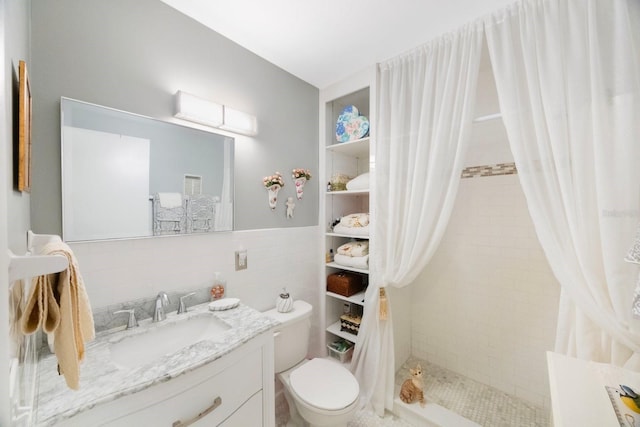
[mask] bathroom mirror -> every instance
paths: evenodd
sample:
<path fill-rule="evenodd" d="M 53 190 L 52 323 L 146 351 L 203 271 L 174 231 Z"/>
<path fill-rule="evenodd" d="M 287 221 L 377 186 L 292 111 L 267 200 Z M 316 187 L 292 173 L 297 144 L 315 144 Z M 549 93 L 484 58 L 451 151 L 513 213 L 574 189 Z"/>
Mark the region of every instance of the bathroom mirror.
<path fill-rule="evenodd" d="M 227 136 L 63 97 L 61 101 L 62 173 L 62 203 L 63 237 L 65 241 L 82 241 L 224 231 L 233 230 L 233 173 L 234 139 Z"/>

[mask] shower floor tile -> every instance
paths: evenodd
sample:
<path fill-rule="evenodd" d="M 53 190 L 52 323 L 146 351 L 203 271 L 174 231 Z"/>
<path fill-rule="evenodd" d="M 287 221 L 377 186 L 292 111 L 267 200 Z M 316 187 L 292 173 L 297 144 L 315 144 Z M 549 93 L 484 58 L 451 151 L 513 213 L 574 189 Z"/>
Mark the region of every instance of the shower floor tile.
<path fill-rule="evenodd" d="M 419 363 L 423 367 L 425 388 L 424 392 L 427 402 L 436 403 L 465 418 L 486 427 L 546 427 L 550 425 L 549 417 L 547 411 L 543 409 L 491 387 L 458 374 L 423 360 L 410 358 L 402 366 L 396 374 L 396 385 L 400 386 L 403 381 L 409 377 L 409 369 Z"/>

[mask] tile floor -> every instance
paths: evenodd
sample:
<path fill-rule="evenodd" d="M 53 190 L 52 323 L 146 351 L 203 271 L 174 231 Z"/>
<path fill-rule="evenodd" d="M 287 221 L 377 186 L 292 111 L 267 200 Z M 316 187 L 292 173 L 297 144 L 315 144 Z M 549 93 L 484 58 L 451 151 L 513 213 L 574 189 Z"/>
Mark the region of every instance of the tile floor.
<path fill-rule="evenodd" d="M 415 427 L 412 425 L 402 420 L 390 413 L 386 413 L 384 417 L 380 417 L 368 410 L 362 410 L 357 412 L 355 417 L 348 425 L 348 427 Z M 288 406 L 283 394 L 276 392 L 276 426 L 281 427 L 301 427 L 290 421 Z"/>
<path fill-rule="evenodd" d="M 550 423 L 547 411 L 488 386 L 423 360 L 411 358 L 403 364 L 396 376 L 396 383 L 400 384 L 409 376 L 408 369 L 420 363 L 424 370 L 425 394 L 427 401 L 436 403 L 484 427 L 548 427 Z M 413 425 L 388 412 L 382 419 L 366 409 L 357 413 L 353 421 L 349 422 L 348 427 L 409 427 Z M 280 399 L 276 398 L 276 410 L 277 426 L 283 426 L 287 424 L 288 416 L 288 409 L 283 395 Z"/>
<path fill-rule="evenodd" d="M 372 412 L 365 410 L 363 410 L 358 412 L 353 420 L 349 422 L 348 427 L 413 427 L 413 425 L 389 413 L 386 414 L 383 418 L 379 417 Z"/>

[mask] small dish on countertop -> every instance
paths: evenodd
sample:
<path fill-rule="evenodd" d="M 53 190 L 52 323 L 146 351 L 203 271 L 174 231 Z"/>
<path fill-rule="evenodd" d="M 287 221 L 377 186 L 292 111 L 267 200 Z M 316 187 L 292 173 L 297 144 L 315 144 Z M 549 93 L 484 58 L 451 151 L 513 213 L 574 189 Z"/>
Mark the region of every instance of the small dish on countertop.
<path fill-rule="evenodd" d="M 223 298 L 212 302 L 208 306 L 209 310 L 214 311 L 221 311 L 231 309 L 237 307 L 241 301 L 237 298 Z"/>

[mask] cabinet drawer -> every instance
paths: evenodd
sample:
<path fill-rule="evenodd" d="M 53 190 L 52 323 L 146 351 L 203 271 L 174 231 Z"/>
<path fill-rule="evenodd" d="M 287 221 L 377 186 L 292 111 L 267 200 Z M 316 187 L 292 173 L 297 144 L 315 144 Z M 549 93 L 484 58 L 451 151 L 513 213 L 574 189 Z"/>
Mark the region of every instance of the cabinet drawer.
<path fill-rule="evenodd" d="M 263 418 L 262 403 L 263 401 L 262 390 L 254 395 L 242 406 L 233 414 L 217 427 L 248 427 L 261 426 Z"/>
<path fill-rule="evenodd" d="M 205 380 L 178 394 L 157 402 L 152 405 L 113 421 L 109 426 L 140 426 L 147 425 L 172 427 L 175 422 L 187 423 L 198 418 L 191 426 L 214 426 L 219 424 L 229 417 L 241 406 L 262 388 L 262 359 L 261 351 L 253 351 L 215 376 Z M 260 398 L 260 421 L 257 425 L 262 425 L 262 401 Z M 216 405 L 214 401 L 220 397 L 220 402 Z M 198 419 L 200 413 L 207 413 Z"/>

